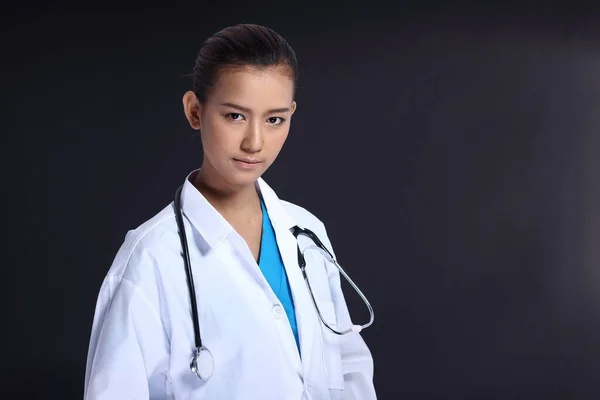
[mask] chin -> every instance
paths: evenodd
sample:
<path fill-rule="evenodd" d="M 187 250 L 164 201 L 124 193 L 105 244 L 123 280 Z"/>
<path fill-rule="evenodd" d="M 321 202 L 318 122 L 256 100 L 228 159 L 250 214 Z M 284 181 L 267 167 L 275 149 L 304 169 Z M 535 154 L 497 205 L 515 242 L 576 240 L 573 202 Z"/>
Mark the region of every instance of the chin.
<path fill-rule="evenodd" d="M 246 172 L 232 171 L 226 176 L 226 180 L 232 185 L 240 187 L 254 185 L 257 180 L 262 176 L 263 172 L 262 170 L 260 171 L 250 171 Z"/>

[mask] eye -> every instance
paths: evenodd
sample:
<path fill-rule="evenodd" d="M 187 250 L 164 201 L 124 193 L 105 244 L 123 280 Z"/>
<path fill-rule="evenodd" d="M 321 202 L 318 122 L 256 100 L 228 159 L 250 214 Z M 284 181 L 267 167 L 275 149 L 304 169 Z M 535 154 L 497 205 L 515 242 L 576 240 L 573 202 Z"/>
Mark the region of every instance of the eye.
<path fill-rule="evenodd" d="M 274 125 L 278 125 L 282 124 L 285 120 L 283 118 L 279 117 L 272 117 L 268 118 L 268 120 L 269 123 Z"/>
<path fill-rule="evenodd" d="M 226 117 L 234 121 L 240 121 L 243 119 L 243 115 L 238 113 L 230 113 L 226 114 Z"/>

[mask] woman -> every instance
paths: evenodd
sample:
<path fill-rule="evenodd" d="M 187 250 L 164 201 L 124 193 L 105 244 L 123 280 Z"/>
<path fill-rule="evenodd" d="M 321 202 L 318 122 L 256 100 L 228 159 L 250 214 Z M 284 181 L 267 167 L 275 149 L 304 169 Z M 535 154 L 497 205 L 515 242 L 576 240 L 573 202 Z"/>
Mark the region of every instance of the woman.
<path fill-rule="evenodd" d="M 325 327 L 314 307 L 316 303 L 324 322 L 340 331 L 352 326 L 340 284 L 339 270 L 320 253 L 305 249 L 314 243 L 302 234 L 295 238 L 295 226 L 311 229 L 333 255 L 324 224 L 305 209 L 280 199 L 261 177 L 277 157 L 287 137 L 296 105 L 294 100 L 298 71 L 295 53 L 283 38 L 268 28 L 254 25 L 238 25 L 220 31 L 206 41 L 199 53 L 194 70 L 193 90 L 183 96 L 183 109 L 191 127 L 200 132 L 204 152 L 202 166 L 188 175 L 178 193 L 180 197 L 138 228 L 128 233 L 100 289 L 92 328 L 85 381 L 85 399 L 105 399 L 254 399 L 258 400 L 311 399 L 375 399 L 372 356 L 357 330 L 339 336 Z M 182 251 L 183 243 L 188 245 L 194 292 L 190 295 Z M 299 265 L 299 248 L 303 253 L 314 304 Z M 196 363 L 189 363 L 197 346 L 208 349 Z M 179 237 L 178 221 L 184 225 L 185 242 Z M 194 326 L 193 307 L 197 307 L 199 326 Z"/>

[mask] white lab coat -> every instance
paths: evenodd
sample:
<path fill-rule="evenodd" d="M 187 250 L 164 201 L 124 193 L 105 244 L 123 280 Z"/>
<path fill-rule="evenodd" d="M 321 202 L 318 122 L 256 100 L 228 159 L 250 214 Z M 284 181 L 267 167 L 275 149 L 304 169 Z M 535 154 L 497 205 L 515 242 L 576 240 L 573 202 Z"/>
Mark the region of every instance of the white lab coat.
<path fill-rule="evenodd" d="M 323 223 L 305 209 L 280 199 L 261 177 L 257 182 L 272 222 L 290 283 L 296 310 L 302 355 L 300 359 L 293 334 L 283 308 L 264 277 L 245 242 L 189 181 L 194 171 L 186 178 L 181 197 L 199 312 L 202 342 L 214 355 L 215 369 L 210 381 L 202 381 L 191 372 L 189 366 L 194 347 L 194 334 L 186 276 L 172 203 L 136 229 L 128 232 L 100 288 L 92 328 L 85 377 L 85 400 L 157 399 L 258 400 L 276 400 L 375 399 L 372 355 L 358 332 L 340 337 L 331 333 L 320 323 L 298 265 L 296 241 L 289 229 L 296 225 L 313 230 L 329 250 L 333 251 Z M 335 267 L 325 270 L 322 255 L 307 253 L 307 272 L 322 314 L 332 325 L 346 329 L 350 324 L 349 314 L 341 289 L 339 272 Z M 313 243 L 301 235 L 298 242 L 302 248 Z"/>

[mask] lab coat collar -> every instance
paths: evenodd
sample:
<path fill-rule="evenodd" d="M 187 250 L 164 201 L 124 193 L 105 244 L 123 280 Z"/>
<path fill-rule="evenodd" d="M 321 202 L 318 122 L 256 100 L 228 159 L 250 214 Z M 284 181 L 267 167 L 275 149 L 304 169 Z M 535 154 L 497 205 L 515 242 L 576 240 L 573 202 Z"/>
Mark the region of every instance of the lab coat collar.
<path fill-rule="evenodd" d="M 210 248 L 214 248 L 233 231 L 233 228 L 228 222 L 197 189 L 192 183 L 199 170 L 193 170 L 186 178 L 181 193 L 181 204 L 182 210 L 194 227 Z"/>
<path fill-rule="evenodd" d="M 186 215 L 194 227 L 205 241 L 212 248 L 218 246 L 221 241 L 235 231 L 231 225 L 212 205 L 197 189 L 192 182 L 199 170 L 198 169 L 189 173 L 185 180 L 181 194 L 181 201 L 183 213 Z M 275 228 L 289 230 L 296 225 L 294 218 L 288 213 L 281 201 L 272 188 L 265 182 L 263 178 L 259 178 L 256 183 L 256 187 L 263 199 L 271 221 Z"/>
<path fill-rule="evenodd" d="M 273 189 L 267 184 L 263 178 L 259 178 L 256 183 L 259 193 L 262 197 L 272 223 L 275 229 L 290 230 L 297 224 L 295 220 L 286 209 L 284 205 Z"/>

